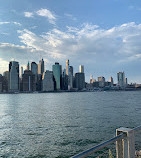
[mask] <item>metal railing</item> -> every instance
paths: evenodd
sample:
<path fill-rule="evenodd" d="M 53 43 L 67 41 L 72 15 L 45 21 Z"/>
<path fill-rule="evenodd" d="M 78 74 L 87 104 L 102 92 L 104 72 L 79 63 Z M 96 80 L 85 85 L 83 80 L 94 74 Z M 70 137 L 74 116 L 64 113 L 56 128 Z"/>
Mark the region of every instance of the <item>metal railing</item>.
<path fill-rule="evenodd" d="M 80 153 L 76 155 L 71 157 L 72 158 L 84 158 L 96 152 L 113 143 L 116 142 L 116 158 L 135 158 L 135 138 L 134 133 L 137 131 L 141 130 L 141 126 L 139 126 L 137 127 L 132 129 L 128 128 L 121 127 L 121 128 L 116 129 L 116 136 L 113 138 L 100 144 Z"/>

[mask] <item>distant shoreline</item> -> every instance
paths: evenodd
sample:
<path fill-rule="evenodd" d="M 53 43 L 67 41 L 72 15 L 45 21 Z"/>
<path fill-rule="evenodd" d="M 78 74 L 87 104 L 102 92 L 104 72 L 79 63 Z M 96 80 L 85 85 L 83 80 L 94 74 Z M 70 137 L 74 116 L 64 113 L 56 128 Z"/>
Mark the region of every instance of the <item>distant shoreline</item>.
<path fill-rule="evenodd" d="M 92 91 L 88 90 L 76 90 L 78 91 L 73 90 L 69 91 L 70 90 L 62 90 L 56 91 L 58 90 L 54 91 L 43 91 L 45 92 L 41 91 L 27 92 L 0 92 L 0 94 L 31 94 L 46 93 L 64 93 L 68 92 L 66 93 L 79 92 L 111 92 L 126 91 L 141 91 L 141 89 L 119 89 L 117 90 L 96 90 Z"/>

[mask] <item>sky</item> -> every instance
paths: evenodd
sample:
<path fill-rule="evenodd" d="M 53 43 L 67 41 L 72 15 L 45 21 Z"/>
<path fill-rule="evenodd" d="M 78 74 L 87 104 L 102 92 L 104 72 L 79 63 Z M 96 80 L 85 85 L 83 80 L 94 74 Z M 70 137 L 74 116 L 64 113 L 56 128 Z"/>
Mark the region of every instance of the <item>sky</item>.
<path fill-rule="evenodd" d="M 42 57 L 45 62 L 45 70 L 52 70 L 52 66 L 55 62 L 59 62 L 64 69 L 65 67 L 66 58 L 70 60 L 70 65 L 74 66 L 74 72 L 79 72 L 79 65 L 84 65 L 86 80 L 88 83 L 91 75 L 96 79 L 100 76 L 104 76 L 108 81 L 110 76 L 114 77 L 114 82 L 117 83 L 117 72 L 124 71 L 129 83 L 134 82 L 141 83 L 141 15 L 141 0 L 26 0 L 22 1 L 18 0 L 0 0 L 0 74 L 9 69 L 8 68 L 9 61 L 14 60 L 18 61 L 20 65 L 26 68 L 27 62 L 35 61 L 37 64 Z"/>

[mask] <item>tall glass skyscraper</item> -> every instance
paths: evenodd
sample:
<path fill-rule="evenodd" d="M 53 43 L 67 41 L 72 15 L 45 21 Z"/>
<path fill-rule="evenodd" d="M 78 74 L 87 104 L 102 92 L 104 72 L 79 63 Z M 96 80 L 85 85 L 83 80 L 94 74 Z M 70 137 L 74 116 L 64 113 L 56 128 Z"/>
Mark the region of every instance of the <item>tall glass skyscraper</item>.
<path fill-rule="evenodd" d="M 9 64 L 9 91 L 14 92 L 14 91 L 18 91 L 19 89 L 19 63 L 15 61 L 11 61 Z"/>
<path fill-rule="evenodd" d="M 36 63 L 34 62 L 33 61 L 30 65 L 30 69 L 34 75 L 37 75 L 38 71 L 38 67 Z"/>
<path fill-rule="evenodd" d="M 55 65 L 52 66 L 53 73 L 56 84 L 56 89 L 59 90 L 60 90 L 61 86 L 60 82 L 61 84 L 61 65 L 58 65 L 60 64 L 56 62 Z"/>
<path fill-rule="evenodd" d="M 66 75 L 69 75 L 69 60 L 66 60 Z"/>
<path fill-rule="evenodd" d="M 41 74 L 42 75 L 44 71 L 44 61 L 42 57 L 42 60 L 39 61 L 38 68 L 38 74 Z"/>

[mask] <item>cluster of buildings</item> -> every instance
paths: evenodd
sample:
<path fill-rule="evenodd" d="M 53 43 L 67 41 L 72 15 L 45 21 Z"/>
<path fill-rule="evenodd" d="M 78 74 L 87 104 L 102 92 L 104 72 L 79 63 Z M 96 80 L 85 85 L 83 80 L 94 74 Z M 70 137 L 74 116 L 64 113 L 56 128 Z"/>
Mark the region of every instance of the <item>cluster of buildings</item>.
<path fill-rule="evenodd" d="M 117 84 L 114 84 L 114 82 L 113 77 L 110 77 L 108 82 L 107 80 L 106 82 L 105 77 L 101 76 L 97 78 L 97 80 L 93 78 L 92 74 L 90 77 L 90 83 L 87 83 L 86 85 L 86 89 L 91 91 L 93 90 L 100 89 L 109 90 L 107 89 L 113 90 L 126 89 L 128 87 L 127 78 L 125 77 L 125 73 L 123 72 L 118 72 L 117 75 Z"/>
<path fill-rule="evenodd" d="M 70 60 L 66 60 L 66 69 L 65 67 L 62 72 L 62 64 L 61 66 L 57 61 L 52 67 L 52 71 L 46 70 L 45 71 L 44 65 L 44 61 L 42 58 L 37 65 L 34 61 L 30 63 L 28 62 L 26 70 L 23 71 L 23 67 L 19 68 L 19 63 L 16 61 L 10 61 L 9 64 L 9 71 L 5 71 L 2 76 L 1 74 L 0 77 L 0 92 L 20 92 L 18 91 L 25 92 L 29 92 L 40 91 L 44 92 L 49 91 L 53 91 L 58 90 L 56 91 L 65 90 L 83 90 L 85 87 L 85 81 L 84 66 L 82 65 L 79 66 L 79 72 L 75 73 L 75 75 L 74 76 L 73 70 L 73 66 L 70 66 L 69 61 Z"/>
<path fill-rule="evenodd" d="M 117 75 L 117 84 L 114 84 L 114 82 L 113 77 L 110 77 L 109 81 L 105 81 L 105 77 L 102 76 L 97 78 L 97 80 L 93 78 L 92 74 L 90 78 L 90 83 L 86 83 L 85 80 L 84 66 L 82 65 L 79 66 L 79 72 L 78 72 L 74 74 L 73 70 L 73 66 L 70 65 L 69 60 L 66 60 L 66 66 L 62 71 L 62 65 L 61 65 L 57 62 L 56 61 L 54 65 L 52 65 L 52 71 L 46 70 L 45 69 L 44 65 L 44 61 L 45 60 L 41 59 L 38 64 L 34 62 L 29 63 L 28 61 L 27 67 L 24 71 L 22 66 L 20 67 L 18 62 L 16 61 L 10 61 L 9 64 L 9 71 L 5 71 L 2 76 L 0 73 L 0 92 L 7 92 L 11 93 L 16 92 L 35 92 L 62 91 L 84 91 L 105 90 L 111 90 L 130 89 L 141 88 L 141 85 L 135 84 L 130 84 L 130 86 L 127 82 L 127 79 L 124 72 L 118 72 Z"/>

